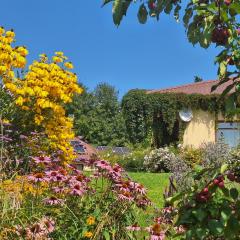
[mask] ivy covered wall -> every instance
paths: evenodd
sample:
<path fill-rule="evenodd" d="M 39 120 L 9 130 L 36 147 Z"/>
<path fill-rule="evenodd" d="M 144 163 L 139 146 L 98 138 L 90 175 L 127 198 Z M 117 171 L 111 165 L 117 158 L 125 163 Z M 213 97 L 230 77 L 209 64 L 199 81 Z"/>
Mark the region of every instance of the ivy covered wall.
<path fill-rule="evenodd" d="M 184 122 L 179 120 L 179 111 L 184 108 L 190 108 L 193 110 L 200 110 L 212 112 L 220 112 L 224 113 L 224 101 L 220 99 L 219 95 L 184 94 L 180 93 L 157 93 L 149 94 L 144 90 L 130 90 L 123 98 L 122 103 L 122 107 L 129 140 L 132 144 L 142 143 L 151 137 L 152 145 L 158 147 L 181 141 L 186 125 Z"/>

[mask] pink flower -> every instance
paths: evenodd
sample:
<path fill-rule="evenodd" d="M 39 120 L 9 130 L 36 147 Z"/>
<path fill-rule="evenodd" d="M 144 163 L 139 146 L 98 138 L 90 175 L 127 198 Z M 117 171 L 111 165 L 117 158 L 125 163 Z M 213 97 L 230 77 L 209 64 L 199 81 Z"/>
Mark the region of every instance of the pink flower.
<path fill-rule="evenodd" d="M 42 173 L 36 173 L 28 176 L 28 180 L 35 182 L 40 182 L 48 180 L 46 179 L 44 174 Z"/>
<path fill-rule="evenodd" d="M 120 191 L 120 194 L 118 194 L 118 198 L 121 200 L 133 201 L 134 199 L 130 192 L 128 191 Z"/>
<path fill-rule="evenodd" d="M 46 176 L 50 181 L 55 182 L 59 182 L 64 181 L 68 178 L 66 176 L 62 174 L 63 172 L 63 171 L 61 172 L 53 170 L 54 171 L 48 171 L 46 172 Z"/>
<path fill-rule="evenodd" d="M 165 232 L 161 230 L 161 225 L 158 223 L 156 223 L 152 226 L 145 229 L 149 232 L 150 232 L 150 240 L 164 240 L 165 238 Z"/>
<path fill-rule="evenodd" d="M 61 205 L 65 202 L 64 201 L 63 199 L 60 199 L 56 197 L 52 196 L 53 197 L 47 198 L 43 200 L 45 204 L 50 205 Z"/>
<path fill-rule="evenodd" d="M 41 156 L 37 157 L 32 157 L 32 158 L 35 162 L 37 164 L 42 164 L 40 163 L 45 164 L 46 164 L 46 165 L 50 163 L 51 163 L 51 158 L 46 156 Z"/>
<path fill-rule="evenodd" d="M 126 227 L 127 230 L 132 231 L 140 231 L 141 229 L 141 227 L 136 224 L 134 224 L 131 226 Z"/>
<path fill-rule="evenodd" d="M 152 234 L 151 233 L 150 240 L 164 240 L 165 238 L 165 233 L 163 232 L 161 232 L 160 235 L 156 235 Z"/>
<path fill-rule="evenodd" d="M 75 195 L 82 196 L 83 195 L 85 191 L 82 187 L 80 183 L 78 183 L 74 185 L 73 184 L 70 194 Z"/>
<path fill-rule="evenodd" d="M 134 187 L 137 192 L 144 195 L 146 194 L 146 190 L 142 184 L 135 183 L 135 187 Z"/>
<path fill-rule="evenodd" d="M 99 169 L 111 171 L 113 170 L 110 164 L 107 162 L 103 160 L 100 160 L 96 162 L 96 167 L 101 168 Z"/>
<path fill-rule="evenodd" d="M 64 193 L 66 190 L 66 188 L 62 186 L 58 186 L 60 187 L 54 187 L 52 188 L 55 193 Z"/>
<path fill-rule="evenodd" d="M 41 219 L 40 224 L 44 226 L 48 233 L 49 233 L 53 232 L 55 228 L 55 221 L 54 223 L 53 219 L 47 217 L 43 217 L 45 218 Z"/>

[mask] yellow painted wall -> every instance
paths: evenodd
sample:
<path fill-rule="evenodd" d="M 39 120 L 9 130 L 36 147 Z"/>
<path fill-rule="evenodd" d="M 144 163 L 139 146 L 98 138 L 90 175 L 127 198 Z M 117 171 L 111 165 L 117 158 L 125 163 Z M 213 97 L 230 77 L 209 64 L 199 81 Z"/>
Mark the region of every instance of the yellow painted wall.
<path fill-rule="evenodd" d="M 193 111 L 193 117 L 191 121 L 188 124 L 185 130 L 183 138 L 183 147 L 190 146 L 194 148 L 197 148 L 201 146 L 201 144 L 211 142 L 215 142 L 215 114 L 214 114 L 200 110 L 196 111 Z"/>

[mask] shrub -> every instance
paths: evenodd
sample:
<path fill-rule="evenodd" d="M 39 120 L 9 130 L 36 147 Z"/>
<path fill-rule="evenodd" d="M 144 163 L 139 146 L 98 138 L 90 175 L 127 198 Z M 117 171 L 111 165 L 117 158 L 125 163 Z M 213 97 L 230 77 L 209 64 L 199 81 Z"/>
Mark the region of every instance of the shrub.
<path fill-rule="evenodd" d="M 229 162 L 231 158 L 232 158 L 230 154 L 230 150 L 229 146 L 222 141 L 220 141 L 216 143 L 208 143 L 204 144 L 201 146 L 202 154 L 202 162 L 201 162 L 203 167 L 219 167 L 224 163 Z"/>
<path fill-rule="evenodd" d="M 181 158 L 185 161 L 188 166 L 192 168 L 197 165 L 201 164 L 202 158 L 202 154 L 201 149 L 196 149 L 189 147 L 187 147 L 183 149 L 180 154 Z"/>
<path fill-rule="evenodd" d="M 168 147 L 164 147 L 164 148 L 155 149 L 150 152 L 149 154 L 144 157 L 144 163 L 143 163 L 146 170 L 153 172 L 169 172 L 170 170 L 171 161 L 172 163 L 176 157 L 175 156 L 169 149 Z"/>

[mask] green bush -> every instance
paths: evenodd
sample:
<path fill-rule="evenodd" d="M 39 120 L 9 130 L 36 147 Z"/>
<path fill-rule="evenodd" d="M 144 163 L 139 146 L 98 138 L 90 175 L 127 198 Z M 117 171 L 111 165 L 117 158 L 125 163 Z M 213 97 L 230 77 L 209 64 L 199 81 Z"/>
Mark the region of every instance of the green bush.
<path fill-rule="evenodd" d="M 202 161 L 202 153 L 201 149 L 195 149 L 190 147 L 186 147 L 188 148 L 184 148 L 181 152 L 180 155 L 181 157 L 186 163 L 189 167 L 194 168 L 196 165 L 200 165 Z"/>

